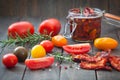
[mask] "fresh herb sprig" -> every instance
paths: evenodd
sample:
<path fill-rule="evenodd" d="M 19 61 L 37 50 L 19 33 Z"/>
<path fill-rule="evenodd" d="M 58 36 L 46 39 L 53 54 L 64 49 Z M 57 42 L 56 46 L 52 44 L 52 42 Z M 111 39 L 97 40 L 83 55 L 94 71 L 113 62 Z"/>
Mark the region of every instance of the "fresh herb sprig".
<path fill-rule="evenodd" d="M 24 38 L 19 37 L 19 36 L 15 38 L 17 39 L 9 38 L 10 39 L 0 41 L 1 47 L 3 48 L 10 45 L 16 45 L 16 44 L 21 46 L 25 46 L 25 44 L 29 43 L 30 46 L 32 46 L 43 40 L 49 40 L 51 37 L 47 35 L 42 35 L 35 33 L 32 35 L 30 35 Z"/>
<path fill-rule="evenodd" d="M 63 55 L 63 54 L 59 52 L 55 52 L 51 54 L 55 57 L 55 59 L 61 62 L 62 61 L 73 62 L 72 57 L 73 56 L 67 55 Z"/>
<path fill-rule="evenodd" d="M 0 42 L 0 46 L 2 49 L 3 51 L 5 47 L 13 45 L 25 46 L 28 45 L 28 47 L 32 47 L 36 44 L 39 44 L 37 43 L 43 40 L 49 40 L 52 38 L 48 35 L 43 35 L 35 33 L 33 35 L 31 34 L 30 33 L 27 37 L 23 38 L 19 37 L 21 36 L 17 36 L 14 40 L 13 38 L 9 38 L 5 40 L 1 40 Z"/>

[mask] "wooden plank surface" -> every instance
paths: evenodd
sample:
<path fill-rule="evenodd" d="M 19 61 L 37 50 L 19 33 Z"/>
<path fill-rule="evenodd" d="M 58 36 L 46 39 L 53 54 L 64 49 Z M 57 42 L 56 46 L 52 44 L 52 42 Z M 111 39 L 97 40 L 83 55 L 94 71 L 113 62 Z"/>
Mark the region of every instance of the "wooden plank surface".
<path fill-rule="evenodd" d="M 120 79 L 119 72 L 113 69 L 112 71 L 105 71 L 99 70 L 101 71 L 93 70 L 85 70 L 80 68 L 79 65 L 79 64 L 67 62 L 63 62 L 59 64 L 61 64 L 61 67 L 55 65 L 59 62 L 55 61 L 55 62 L 52 66 L 52 67 L 42 70 L 30 70 L 22 63 L 18 63 L 15 68 L 10 69 L 6 69 L 3 65 L 1 61 L 0 62 L 0 80 L 16 80 L 14 79 L 21 80 L 54 80 L 114 80 L 118 80 Z M 7 17 L 9 18 L 1 17 L 0 20 L 0 28 L 1 26 L 0 33 L 0 40 L 6 39 L 7 37 L 7 29 L 10 24 L 17 21 L 28 21 L 32 23 L 35 27 L 35 32 L 37 32 L 38 27 L 41 22 L 42 21 L 48 17 L 37 18 L 31 17 L 27 17 L 21 18 L 17 17 L 13 18 Z M 120 41 L 120 29 L 118 27 L 112 26 L 103 22 L 102 23 L 102 28 L 101 37 L 103 36 L 107 36 L 115 38 L 118 41 Z M 13 51 L 14 47 L 7 47 L 1 55 L 0 53 L 0 59 L 2 59 L 2 56 L 7 53 Z M 62 28 L 60 34 L 63 34 L 64 30 L 64 26 L 66 22 L 66 19 L 64 18 L 60 18 L 59 16 L 58 20 L 59 19 L 62 25 Z M 120 55 L 120 45 L 114 50 L 113 50 L 111 54 L 118 55 Z M 60 48 L 55 47 L 53 51 L 57 52 L 61 52 L 62 54 L 66 55 L 66 52 L 64 51 Z M 97 49 L 92 46 L 92 50 L 89 52 L 92 54 L 98 51 Z M 79 42 L 75 42 L 70 39 L 68 40 L 68 44 L 74 44 Z M 71 65 L 72 63 L 72 67 L 71 69 Z M 29 53 L 30 55 L 30 52 Z"/>
<path fill-rule="evenodd" d="M 69 63 L 70 64 L 66 63 L 62 63 L 61 67 L 62 65 L 61 69 L 61 73 L 60 80 L 96 80 L 96 78 L 95 71 L 93 70 L 84 70 L 79 67 L 79 64 L 71 64 Z M 70 66 L 72 65 L 72 69 Z M 66 70 L 66 68 L 67 68 L 67 69 Z"/>
<path fill-rule="evenodd" d="M 2 53 L 0 55 L 0 78 L 1 76 L 0 80 L 17 80 L 15 79 L 20 80 L 22 80 L 23 74 L 24 74 L 25 66 L 23 63 L 18 63 L 15 68 L 9 69 L 5 68 L 5 67 L 2 63 L 2 59 L 3 55 L 7 54 L 8 53 L 12 53 L 14 48 L 16 47 L 11 46 L 10 47 L 6 47 Z M 12 23 L 17 21 L 20 19 L 18 18 L 11 18 L 13 17 L 6 18 L 0 17 L 0 28 L 1 26 L 0 33 L 1 33 L 0 36 L 1 37 L 0 40 L 8 39 L 7 38 L 7 32 L 8 26 L 12 24 Z M 1 51 L 1 47 L 0 49 Z"/>
<path fill-rule="evenodd" d="M 27 20 L 33 23 L 35 27 L 36 33 L 37 31 L 37 29 L 41 21 L 47 18 L 52 17 L 58 17 L 62 23 L 62 29 L 60 33 L 62 34 L 64 29 L 65 28 L 63 28 L 66 21 L 65 19 L 68 13 L 68 11 L 70 8 L 84 6 L 84 4 L 88 4 L 89 6 L 96 7 L 107 10 L 111 9 L 110 10 L 111 13 L 114 13 L 119 15 L 119 1 L 114 0 L 110 0 L 110 5 L 109 2 L 108 4 L 109 0 L 101 0 L 99 4 L 99 0 L 93 0 L 89 2 L 89 0 L 70 0 L 72 1 L 66 0 L 26 0 L 1 0 L 0 3 L 0 15 L 3 16 L 18 16 L 22 17 L 31 16 L 37 17 L 38 16 L 40 17 L 36 19 L 30 18 L 24 18 L 20 19 L 16 18 L 15 19 L 11 18 L 3 19 L 5 18 L 0 18 L 0 28 L 1 26 L 4 28 L 0 29 L 0 39 L 5 39 L 7 34 L 7 26 L 11 24 L 13 22 L 20 20 Z M 79 70 L 75 68 L 70 68 L 66 70 L 64 69 L 64 65 L 65 66 L 69 67 L 69 64 L 63 62 L 62 65 L 63 67 L 60 69 L 54 65 L 52 67 L 45 70 L 42 70 L 32 71 L 27 68 L 27 70 L 24 64 L 17 63 L 19 64 L 15 67 L 16 68 L 10 70 L 3 67 L 2 63 L 0 63 L 0 74 L 1 80 L 16 80 L 14 79 L 21 80 L 33 80 L 37 79 L 44 80 L 80 80 L 78 79 L 85 80 L 94 80 L 98 79 L 99 80 L 113 79 L 113 78 L 117 80 L 119 79 L 119 75 L 118 77 L 119 72 L 115 71 L 111 72 L 105 71 L 96 71 L 96 72 L 93 70 L 88 71 L 88 70 L 79 69 Z M 119 28 L 112 27 L 107 25 L 103 25 L 106 26 L 102 28 L 102 35 L 105 36 L 111 36 L 115 38 L 118 38 L 113 35 L 113 34 L 117 34 L 113 32 Z M 1 54 L 0 58 L 1 60 L 2 56 L 8 52 L 12 52 L 12 51 L 14 47 L 8 47 L 10 48 L 6 48 L 4 52 Z M 60 51 L 61 53 L 61 49 L 56 48 L 55 51 Z M 114 51 L 114 54 L 116 54 L 120 51 Z M 69 43 L 73 44 L 75 42 L 71 41 Z M 73 64 L 75 67 L 78 66 L 79 65 Z M 97 78 L 96 79 L 96 74 L 97 74 Z M 87 77 L 83 77 L 86 76 L 87 74 Z M 110 6 L 110 8 L 107 7 Z M 106 30 L 110 29 L 109 30 L 109 31 Z M 70 73 L 71 75 L 71 76 L 69 75 Z M 109 34 L 110 33 L 112 34 Z M 102 75 L 103 74 L 105 75 Z M 110 75 L 112 76 L 109 76 Z"/>
<path fill-rule="evenodd" d="M 25 71 L 24 77 L 23 80 L 37 80 L 35 79 L 44 80 L 59 80 L 60 72 L 59 74 L 60 70 L 59 67 L 56 66 L 57 62 L 54 62 L 53 66 L 49 67 L 51 68 L 36 70 L 31 70 L 27 68 Z M 42 20 L 43 22 L 43 20 L 47 18 L 23 18 L 22 17 L 21 22 L 22 20 L 31 22 L 34 26 L 35 28 L 35 32 L 38 33 L 38 27 Z M 54 48 L 54 50 L 52 51 L 57 52 L 62 52 L 62 50 L 58 48 Z"/>
<path fill-rule="evenodd" d="M 104 22 L 102 24 L 102 32 L 101 37 L 105 36 L 106 37 L 111 37 L 115 39 L 120 43 L 119 36 L 118 38 L 119 33 L 118 33 L 120 29 L 120 28 L 116 27 L 117 26 L 112 26 Z M 120 72 L 117 71 L 113 69 L 112 71 L 98 71 L 100 70 L 96 71 L 97 76 L 97 80 L 114 80 L 112 79 L 116 80 L 119 80 L 120 79 L 120 75 L 119 77 Z M 120 50 L 120 44 L 116 49 L 112 50 L 111 54 L 114 55 L 119 55 L 120 57 L 120 52 L 119 54 Z M 96 49 L 93 50 L 98 51 Z"/>
<path fill-rule="evenodd" d="M 96 75 L 94 70 L 89 70 L 81 69 L 79 65 L 79 63 L 67 62 L 62 62 L 61 67 L 61 71 L 60 80 L 96 80 Z M 66 54 L 65 50 L 63 54 L 66 55 L 67 53 Z M 74 44 L 73 42 L 72 44 Z"/>
<path fill-rule="evenodd" d="M 95 70 L 88 70 L 80 69 L 78 65 L 74 64 L 71 65 L 75 66 L 73 68 L 69 68 L 69 66 L 72 64 L 65 63 L 63 62 L 61 66 L 62 66 L 61 71 L 61 80 L 67 80 L 65 79 L 70 80 L 80 80 L 78 79 L 85 80 L 89 80 L 87 79 L 92 80 L 114 80 L 112 79 L 118 80 L 120 79 L 119 72 L 113 69 L 112 71 L 108 71 L 100 70 L 96 71 L 98 70 L 93 71 Z M 110 26 L 112 25 L 105 23 L 103 20 L 102 24 L 102 28 L 101 37 L 111 37 L 117 40 L 118 41 L 119 41 L 119 37 L 118 35 L 120 34 L 119 30 L 120 30 L 119 28 L 115 26 Z M 120 47 L 119 45 L 116 49 L 111 52 L 111 54 L 116 55 L 120 55 L 120 52 L 119 54 L 120 50 L 119 51 Z M 93 48 L 90 54 L 94 54 L 99 51 L 97 49 L 93 47 Z M 74 42 L 70 41 L 69 44 L 74 44 Z M 87 75 L 87 77 L 82 77 L 86 75 Z M 65 51 L 64 54 L 66 54 Z M 66 68 L 67 66 L 67 70 Z"/>

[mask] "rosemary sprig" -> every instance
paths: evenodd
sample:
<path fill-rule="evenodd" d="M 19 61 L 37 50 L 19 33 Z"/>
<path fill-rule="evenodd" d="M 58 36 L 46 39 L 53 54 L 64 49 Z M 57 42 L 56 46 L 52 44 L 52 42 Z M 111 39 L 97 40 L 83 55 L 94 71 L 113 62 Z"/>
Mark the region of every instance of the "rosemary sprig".
<path fill-rule="evenodd" d="M 72 57 L 73 56 L 67 55 L 63 55 L 63 54 L 59 52 L 55 52 L 51 54 L 55 57 L 56 60 L 60 61 L 64 61 L 73 62 Z"/>
<path fill-rule="evenodd" d="M 43 40 L 49 40 L 52 38 L 48 35 L 43 35 L 35 33 L 32 35 L 33 34 L 28 34 L 28 36 L 24 38 L 22 38 L 19 36 L 17 36 L 14 40 L 13 38 L 9 38 L 6 40 L 1 40 L 0 42 L 0 46 L 2 49 L 3 51 L 4 49 L 4 48 L 11 45 L 15 45 L 24 46 L 28 45 L 28 47 L 32 47 L 36 44 L 39 44 L 37 43 Z"/>
<path fill-rule="evenodd" d="M 12 45 L 16 45 L 16 44 L 21 46 L 25 46 L 26 43 L 29 43 L 30 46 L 32 46 L 43 40 L 47 40 L 50 39 L 50 36 L 46 35 L 42 35 L 35 33 L 32 35 L 27 36 L 29 37 L 22 38 L 18 36 L 18 37 L 15 38 L 17 39 L 10 38 L 6 40 L 0 41 L 1 47 L 4 48 L 6 46 Z"/>

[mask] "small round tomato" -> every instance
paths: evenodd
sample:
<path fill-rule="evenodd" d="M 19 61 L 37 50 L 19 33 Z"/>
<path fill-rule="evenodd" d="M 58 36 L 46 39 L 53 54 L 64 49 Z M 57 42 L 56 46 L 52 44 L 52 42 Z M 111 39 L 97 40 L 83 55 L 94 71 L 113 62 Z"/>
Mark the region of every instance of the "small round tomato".
<path fill-rule="evenodd" d="M 52 37 L 52 42 L 55 46 L 60 47 L 65 46 L 63 45 L 67 45 L 67 40 L 64 36 L 60 35 L 57 35 Z"/>
<path fill-rule="evenodd" d="M 19 62 L 24 62 L 28 55 L 28 52 L 26 48 L 21 46 L 19 46 L 15 48 L 13 53 L 15 54 L 18 59 Z"/>
<path fill-rule="evenodd" d="M 79 54 L 83 54 L 89 52 L 91 48 L 91 45 L 88 43 L 83 43 L 79 44 L 67 45 L 63 46 L 63 49 L 70 54 L 77 54 L 75 55 Z"/>
<path fill-rule="evenodd" d="M 54 47 L 53 43 L 52 42 L 48 40 L 45 40 L 40 43 L 44 48 L 45 48 L 46 52 L 51 52 Z"/>
<path fill-rule="evenodd" d="M 43 46 L 41 45 L 36 45 L 32 48 L 31 53 L 32 58 L 38 58 L 45 57 L 46 56 L 46 52 Z"/>
<path fill-rule="evenodd" d="M 19 21 L 21 22 L 16 22 L 12 24 L 8 27 L 8 36 L 12 38 L 17 38 L 15 37 L 20 36 L 22 38 L 29 36 L 28 35 L 28 31 L 30 34 L 34 34 L 34 27 L 30 22 L 24 21 Z"/>
<path fill-rule="evenodd" d="M 45 20 L 42 22 L 41 23 L 39 26 L 38 31 L 40 34 L 45 34 L 53 36 L 57 35 L 60 31 L 61 27 L 61 24 L 59 20 L 52 18 Z"/>
<path fill-rule="evenodd" d="M 5 55 L 2 57 L 2 62 L 7 68 L 11 68 L 15 66 L 18 62 L 18 60 L 16 56 L 14 54 L 10 53 Z"/>

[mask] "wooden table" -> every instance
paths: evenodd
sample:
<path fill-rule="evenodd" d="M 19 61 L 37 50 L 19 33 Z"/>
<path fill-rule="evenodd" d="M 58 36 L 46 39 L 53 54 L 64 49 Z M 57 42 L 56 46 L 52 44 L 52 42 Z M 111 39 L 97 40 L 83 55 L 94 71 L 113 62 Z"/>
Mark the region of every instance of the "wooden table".
<path fill-rule="evenodd" d="M 61 62 L 61 67 L 60 69 L 57 65 L 56 67 L 57 60 L 52 66 L 52 67 L 42 70 L 31 70 L 27 68 L 24 64 L 25 63 L 18 63 L 15 68 L 9 69 L 5 68 L 1 60 L 2 60 L 2 56 L 7 53 L 12 52 L 15 47 L 13 46 L 11 47 L 6 47 L 2 54 L 0 54 L 0 80 L 120 80 L 120 72 L 117 71 L 113 69 L 112 71 L 98 70 L 86 70 L 79 68 L 78 64 L 72 64 L 73 68 L 70 68 L 71 63 L 67 62 Z M 0 17 L 0 40 L 3 40 L 7 38 L 7 30 L 8 26 L 14 22 L 19 21 L 26 20 L 32 22 L 35 27 L 36 33 L 37 31 L 38 25 L 39 25 L 41 21 L 45 19 L 46 18 L 35 18 L 27 17 L 23 18 L 17 17 Z M 114 38 L 119 42 L 120 42 L 120 28 L 107 24 L 103 21 L 102 24 L 102 31 L 101 36 L 108 36 Z M 120 55 L 120 44 L 114 51 L 113 49 L 111 54 L 118 55 Z M 64 26 L 65 22 L 66 22 L 65 18 L 57 18 L 61 21 L 62 25 L 62 28 L 60 34 L 63 34 Z M 55 47 L 53 51 L 61 52 L 61 53 L 65 54 L 67 53 L 60 48 Z M 92 46 L 92 48 L 90 54 L 93 54 L 98 50 Z M 71 40 L 67 40 L 70 42 L 67 44 L 71 44 L 78 43 Z M 67 66 L 67 70 L 66 68 Z"/>

